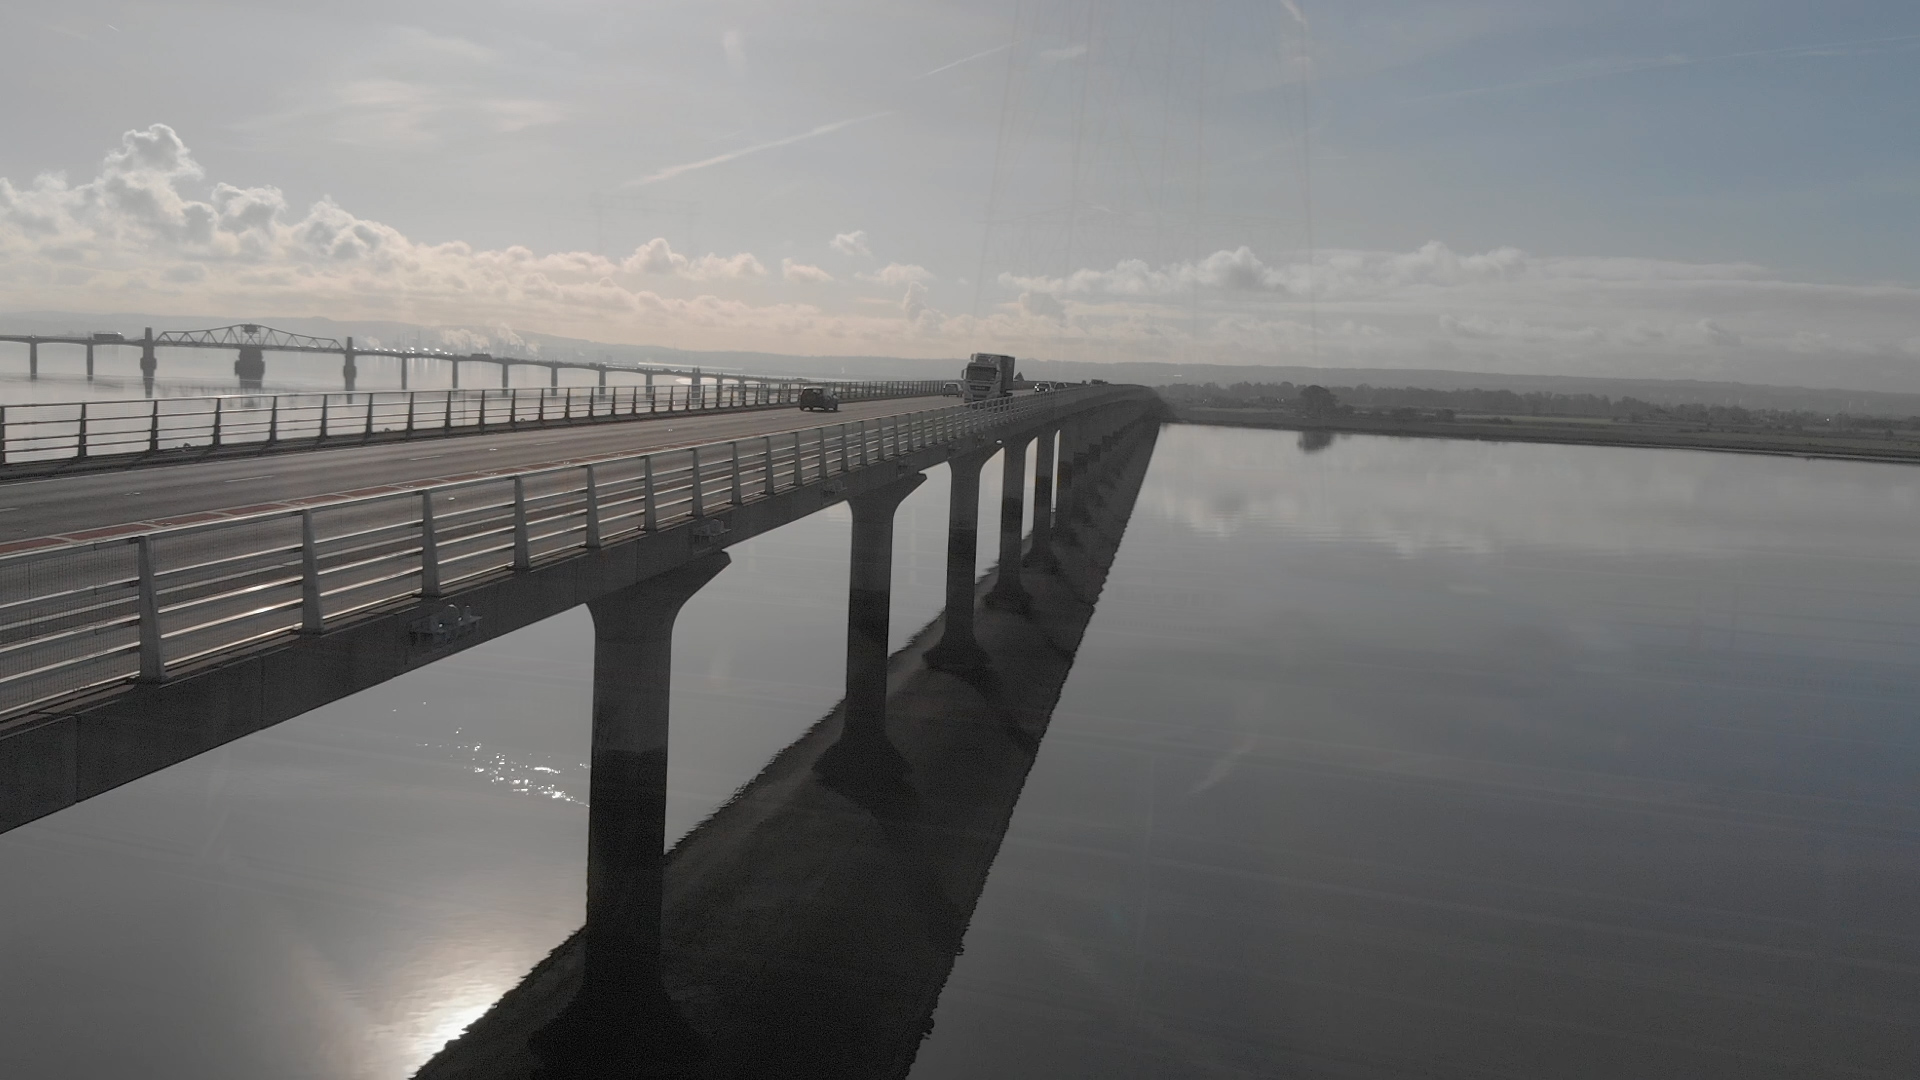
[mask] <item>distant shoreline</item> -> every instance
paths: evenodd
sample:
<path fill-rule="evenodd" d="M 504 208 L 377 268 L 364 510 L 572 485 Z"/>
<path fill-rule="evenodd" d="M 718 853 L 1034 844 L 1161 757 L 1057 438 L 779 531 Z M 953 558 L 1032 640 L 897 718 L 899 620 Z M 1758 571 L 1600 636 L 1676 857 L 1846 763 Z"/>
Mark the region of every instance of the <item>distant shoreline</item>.
<path fill-rule="evenodd" d="M 1920 440 L 1910 438 L 1876 439 L 1853 434 L 1843 437 L 1818 434 L 1689 429 L 1669 424 L 1618 422 L 1571 422 L 1560 420 L 1494 422 L 1476 419 L 1406 421 L 1367 417 L 1310 418 L 1274 409 L 1202 407 L 1168 403 L 1169 415 L 1173 422 L 1314 432 L 1511 442 L 1524 442 L 1673 449 L 1691 449 L 1808 458 L 1920 464 Z"/>

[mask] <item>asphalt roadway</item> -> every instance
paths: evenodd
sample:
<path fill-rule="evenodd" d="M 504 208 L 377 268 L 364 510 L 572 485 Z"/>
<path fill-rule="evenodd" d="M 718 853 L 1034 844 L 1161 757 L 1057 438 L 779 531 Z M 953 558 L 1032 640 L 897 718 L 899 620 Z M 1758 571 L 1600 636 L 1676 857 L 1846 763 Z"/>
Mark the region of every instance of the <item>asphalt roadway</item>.
<path fill-rule="evenodd" d="M 958 403 L 952 397 L 924 397 L 848 403 L 837 413 L 805 412 L 792 408 L 713 414 L 678 414 L 631 421 L 599 422 L 573 429 L 551 427 L 517 432 L 490 432 L 353 446 L 239 457 L 0 483 L 0 546 L 41 537 L 66 536 L 140 522 L 161 522 L 189 515 L 508 468 L 531 467 L 803 430 L 830 424 L 948 407 Z"/>

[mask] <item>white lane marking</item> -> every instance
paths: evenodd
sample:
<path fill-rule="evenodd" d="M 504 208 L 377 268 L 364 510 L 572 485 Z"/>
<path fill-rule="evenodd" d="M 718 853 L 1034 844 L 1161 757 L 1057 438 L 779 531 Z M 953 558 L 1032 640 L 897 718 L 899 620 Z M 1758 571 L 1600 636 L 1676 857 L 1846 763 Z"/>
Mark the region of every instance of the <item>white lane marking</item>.
<path fill-rule="evenodd" d="M 0 507 L 0 513 L 12 512 L 19 509 L 18 507 Z"/>
<path fill-rule="evenodd" d="M 224 484 L 228 484 L 247 481 L 273 478 L 278 474 L 261 474 L 257 475 L 236 478 L 220 481 Z"/>

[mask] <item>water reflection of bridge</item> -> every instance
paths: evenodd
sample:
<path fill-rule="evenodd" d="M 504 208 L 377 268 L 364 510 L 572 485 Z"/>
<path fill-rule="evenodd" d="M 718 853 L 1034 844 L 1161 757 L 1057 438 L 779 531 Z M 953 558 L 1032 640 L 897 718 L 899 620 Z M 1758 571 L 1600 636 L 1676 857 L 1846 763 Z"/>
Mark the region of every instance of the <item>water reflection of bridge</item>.
<path fill-rule="evenodd" d="M 1023 442 L 1008 441 L 1000 566 L 975 583 L 971 522 L 957 512 L 949 550 L 949 608 L 889 662 L 881 700 L 864 699 L 850 680 L 848 698 L 663 858 L 665 726 L 623 763 L 601 745 L 605 703 L 627 691 L 601 683 L 645 681 L 663 703 L 671 620 L 639 642 L 627 617 L 596 605 L 596 723 L 586 924 L 418 1073 L 420 1079 L 635 1076 L 901 1077 L 912 1063 L 1089 620 L 1150 460 L 1156 428 L 1150 420 L 1110 431 L 1089 449 L 1069 451 L 1057 517 L 1048 519 L 1051 438 L 1040 444 L 1034 539 L 1021 547 Z M 645 583 L 649 610 L 670 611 L 726 564 L 724 555 L 678 570 L 676 580 Z M 977 466 L 955 469 L 954 509 L 977 502 Z"/>

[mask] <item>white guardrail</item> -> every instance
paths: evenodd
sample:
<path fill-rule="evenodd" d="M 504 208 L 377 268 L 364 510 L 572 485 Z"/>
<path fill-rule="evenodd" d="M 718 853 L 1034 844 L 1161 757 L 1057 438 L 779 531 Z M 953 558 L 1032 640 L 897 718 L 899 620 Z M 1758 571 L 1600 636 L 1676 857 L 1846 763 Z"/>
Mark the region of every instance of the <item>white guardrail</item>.
<path fill-rule="evenodd" d="M 283 393 L 59 403 L 0 405 L 0 465 L 89 458 L 106 455 L 157 454 L 164 450 L 369 438 L 377 433 L 436 434 L 469 427 L 477 431 L 604 420 L 658 414 L 794 404 L 803 385 L 828 385 L 844 402 L 940 394 L 940 380 L 799 383 L 688 384 L 462 390 Z"/>
<path fill-rule="evenodd" d="M 0 558 L 0 717 L 85 689 L 124 680 L 162 681 L 182 664 L 296 633 L 318 633 L 356 614 L 407 599 L 444 597 L 475 580 L 672 526 L 876 463 L 1005 427 L 1094 406 L 1124 390 L 1098 387 L 916 412 L 737 440 L 447 483 L 27 551 Z"/>

